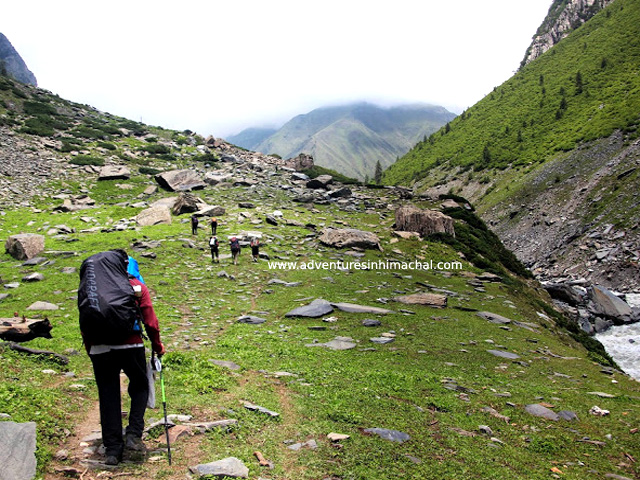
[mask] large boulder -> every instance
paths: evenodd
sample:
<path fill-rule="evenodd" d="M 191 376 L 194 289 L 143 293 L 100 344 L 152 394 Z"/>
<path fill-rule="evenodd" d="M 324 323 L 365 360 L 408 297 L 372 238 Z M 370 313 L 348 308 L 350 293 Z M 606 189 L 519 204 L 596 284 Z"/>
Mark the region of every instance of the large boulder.
<path fill-rule="evenodd" d="M 35 257 L 44 251 L 45 245 L 45 238 L 43 235 L 35 234 L 18 234 L 8 237 L 5 243 L 5 250 L 14 258 L 18 260 L 26 260 Z"/>
<path fill-rule="evenodd" d="M 292 168 L 297 171 L 301 171 L 309 169 L 314 166 L 314 161 L 312 156 L 302 153 L 295 158 L 289 159 L 285 163 L 285 167 Z"/>
<path fill-rule="evenodd" d="M 186 169 L 182 170 L 175 170 L 161 173 L 156 175 L 155 179 L 160 186 L 171 191 L 188 191 L 200 189 L 204 189 L 206 185 L 195 171 Z"/>
<path fill-rule="evenodd" d="M 99 181 L 104 180 L 129 179 L 131 174 L 130 170 L 126 166 L 116 165 L 108 165 L 102 167 L 99 174 L 98 179 Z"/>
<path fill-rule="evenodd" d="M 402 231 L 416 232 L 424 236 L 430 235 L 436 233 L 446 233 L 455 236 L 454 223 L 452 218 L 438 211 L 432 210 L 423 210 L 411 205 L 406 205 L 396 209 L 395 216 L 396 229 Z"/>
<path fill-rule="evenodd" d="M 172 213 L 175 215 L 179 215 L 187 213 L 193 213 L 198 211 L 206 206 L 206 202 L 194 195 L 190 193 L 181 193 L 177 200 L 174 204 L 172 208 Z"/>
<path fill-rule="evenodd" d="M 328 187 L 333 181 L 333 177 L 330 175 L 319 175 L 319 176 L 310 180 L 306 183 L 306 187 L 312 189 L 328 189 Z"/>
<path fill-rule="evenodd" d="M 348 248 L 357 247 L 369 249 L 379 249 L 381 250 L 379 237 L 373 233 L 356 229 L 345 229 L 326 228 L 322 232 L 319 238 L 320 242 L 328 246 L 339 248 Z"/>
<path fill-rule="evenodd" d="M 142 211 L 135 217 L 136 223 L 141 226 L 149 226 L 161 224 L 172 224 L 172 219 L 170 209 L 166 206 L 159 205 L 161 206 L 153 206 Z"/>
<path fill-rule="evenodd" d="M 208 217 L 217 217 L 222 216 L 226 213 L 226 209 L 224 207 L 217 205 L 206 205 L 197 212 L 196 213 L 197 216 Z"/>
<path fill-rule="evenodd" d="M 629 322 L 632 314 L 632 309 L 627 303 L 608 290 L 601 286 L 595 285 L 588 288 L 589 310 L 594 314 L 602 316 L 615 322 Z"/>
<path fill-rule="evenodd" d="M 220 183 L 229 182 L 233 182 L 234 180 L 232 173 L 221 173 L 209 172 L 205 174 L 204 180 L 207 184 L 212 185 L 216 185 Z"/>

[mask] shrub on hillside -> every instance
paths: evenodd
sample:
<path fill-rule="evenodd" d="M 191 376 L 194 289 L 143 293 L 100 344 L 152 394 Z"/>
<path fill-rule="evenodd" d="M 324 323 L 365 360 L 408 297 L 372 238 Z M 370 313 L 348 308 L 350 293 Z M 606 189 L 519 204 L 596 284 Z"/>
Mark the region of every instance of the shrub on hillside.
<path fill-rule="evenodd" d="M 23 107 L 25 114 L 34 115 L 44 114 L 49 115 L 58 115 L 58 113 L 54 106 L 48 103 L 43 102 L 29 101 L 25 101 Z"/>
<path fill-rule="evenodd" d="M 87 165 L 100 166 L 104 166 L 104 161 L 102 158 L 86 155 L 79 155 L 72 158 L 69 162 L 76 165 Z"/>
<path fill-rule="evenodd" d="M 162 144 L 152 144 L 144 146 L 140 149 L 149 153 L 157 155 L 158 154 L 167 154 L 171 152 L 171 148 L 167 146 Z"/>
<path fill-rule="evenodd" d="M 147 175 L 156 175 L 162 172 L 162 170 L 150 167 L 143 166 L 139 168 L 139 173 Z"/>

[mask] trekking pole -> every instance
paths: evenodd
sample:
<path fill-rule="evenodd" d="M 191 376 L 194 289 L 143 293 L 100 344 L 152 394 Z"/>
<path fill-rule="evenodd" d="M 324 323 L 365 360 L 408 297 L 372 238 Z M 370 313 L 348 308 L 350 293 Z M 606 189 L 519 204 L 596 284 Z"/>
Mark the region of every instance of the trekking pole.
<path fill-rule="evenodd" d="M 154 357 L 154 364 L 157 371 L 159 371 L 160 375 L 161 391 L 163 407 L 164 415 L 164 422 L 166 442 L 167 444 L 168 460 L 169 466 L 172 463 L 171 458 L 171 452 L 169 434 L 169 430 L 167 414 L 167 408 L 163 375 L 162 370 L 162 365 L 160 359 Z"/>

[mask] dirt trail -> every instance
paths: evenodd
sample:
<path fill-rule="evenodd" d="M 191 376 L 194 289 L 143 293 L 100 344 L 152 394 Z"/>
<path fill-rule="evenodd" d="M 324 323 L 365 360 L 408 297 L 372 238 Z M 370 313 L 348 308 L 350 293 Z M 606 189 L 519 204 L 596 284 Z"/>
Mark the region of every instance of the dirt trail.
<path fill-rule="evenodd" d="M 160 476 L 168 480 L 183 480 L 189 467 L 201 463 L 199 443 L 201 439 L 197 435 L 181 439 L 177 445 L 172 445 L 172 465 L 169 467 L 165 449 L 158 440 L 146 438 L 144 441 L 148 451 L 144 458 L 134 458 L 126 452 L 122 463 L 115 468 L 98 464 L 104 460 L 104 455 L 96 452 L 92 454 L 83 452 L 89 447 L 95 447 L 96 451 L 101 444 L 99 403 L 95 402 L 75 426 L 72 433 L 57 450 L 67 450 L 67 460 L 52 459 L 43 480 L 68 480 L 72 478 L 87 480 L 133 478 L 137 480 L 155 480 Z M 123 395 L 123 409 L 128 403 L 128 397 L 126 393 L 127 383 L 126 377 L 121 375 L 121 391 Z M 147 417 L 159 417 L 163 414 L 161 404 L 159 409 L 147 410 Z M 89 437 L 97 437 L 94 442 L 82 442 Z M 125 418 L 122 425 L 126 425 Z"/>

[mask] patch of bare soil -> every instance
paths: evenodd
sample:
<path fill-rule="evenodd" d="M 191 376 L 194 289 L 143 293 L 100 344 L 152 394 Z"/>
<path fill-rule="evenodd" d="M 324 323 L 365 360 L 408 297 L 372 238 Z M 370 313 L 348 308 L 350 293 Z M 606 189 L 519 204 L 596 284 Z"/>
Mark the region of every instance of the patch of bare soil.
<path fill-rule="evenodd" d="M 171 444 L 172 464 L 168 465 L 167 448 L 159 439 L 145 438 L 144 443 L 148 450 L 145 454 L 125 451 L 122 463 L 114 467 L 103 464 L 105 457 L 101 450 L 99 402 L 96 402 L 74 428 L 72 433 L 60 448 L 67 451 L 66 459 L 53 458 L 43 480 L 67 480 L 71 478 L 82 480 L 115 479 L 128 478 L 139 480 L 154 480 L 161 478 L 168 480 L 184 480 L 189 467 L 202 463 L 200 444 L 202 436 L 197 435 L 181 437 L 175 444 Z M 126 391 L 126 378 L 123 374 L 121 388 L 123 395 L 123 405 L 127 404 L 128 398 Z M 158 408 L 147 411 L 147 416 L 162 417 L 162 405 Z M 126 426 L 126 418 L 122 421 Z"/>

